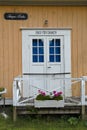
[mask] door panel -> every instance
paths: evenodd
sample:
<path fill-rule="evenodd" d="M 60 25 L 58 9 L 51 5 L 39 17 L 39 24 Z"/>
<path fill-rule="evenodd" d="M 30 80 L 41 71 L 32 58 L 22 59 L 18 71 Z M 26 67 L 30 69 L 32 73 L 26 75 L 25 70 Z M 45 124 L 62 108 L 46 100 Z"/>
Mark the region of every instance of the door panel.
<path fill-rule="evenodd" d="M 47 40 L 47 73 L 54 74 L 52 73 L 56 74 L 55 73 L 61 74 L 59 73 L 64 73 L 64 60 L 63 51 L 64 53 L 63 48 L 63 37 L 62 36 L 58 36 L 56 37 L 48 37 Z"/>
<path fill-rule="evenodd" d="M 46 83 L 47 81 L 47 90 L 50 90 L 48 91 L 53 92 L 54 90 L 57 91 L 62 91 L 63 93 L 64 87 L 64 81 L 61 79 L 64 78 L 64 75 L 47 75 L 46 78 L 47 76 L 46 80 L 47 79 Z"/>
<path fill-rule="evenodd" d="M 34 74 L 46 73 L 46 68 L 45 67 L 46 63 L 45 54 L 46 56 L 45 42 L 45 38 L 41 37 L 30 37 L 29 42 L 29 60 L 30 58 L 29 63 L 30 61 L 29 66 L 29 73 Z"/>

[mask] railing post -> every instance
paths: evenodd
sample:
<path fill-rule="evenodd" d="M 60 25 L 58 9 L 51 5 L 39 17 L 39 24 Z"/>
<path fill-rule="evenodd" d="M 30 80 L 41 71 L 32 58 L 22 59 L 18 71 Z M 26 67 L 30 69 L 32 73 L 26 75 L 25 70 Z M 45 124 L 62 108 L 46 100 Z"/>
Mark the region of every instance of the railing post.
<path fill-rule="evenodd" d="M 17 88 L 16 84 L 17 86 L 16 81 L 15 79 L 13 82 L 13 120 L 16 121 L 16 117 L 17 115 L 16 110 L 17 98 Z"/>
<path fill-rule="evenodd" d="M 86 78 L 82 77 L 81 86 L 81 101 L 82 105 L 81 103 L 82 107 L 82 119 L 85 119 L 85 79 Z"/>

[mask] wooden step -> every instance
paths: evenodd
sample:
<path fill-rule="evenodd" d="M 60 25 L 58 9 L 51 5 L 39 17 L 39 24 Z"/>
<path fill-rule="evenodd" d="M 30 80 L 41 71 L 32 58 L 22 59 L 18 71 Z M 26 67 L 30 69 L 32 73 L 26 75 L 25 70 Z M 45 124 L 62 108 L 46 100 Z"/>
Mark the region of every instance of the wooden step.
<path fill-rule="evenodd" d="M 81 112 L 81 107 L 71 107 L 57 108 L 43 108 L 37 109 L 33 107 L 31 107 L 27 108 L 29 107 L 25 108 L 21 107 L 23 108 L 17 108 L 17 114 L 80 114 Z"/>

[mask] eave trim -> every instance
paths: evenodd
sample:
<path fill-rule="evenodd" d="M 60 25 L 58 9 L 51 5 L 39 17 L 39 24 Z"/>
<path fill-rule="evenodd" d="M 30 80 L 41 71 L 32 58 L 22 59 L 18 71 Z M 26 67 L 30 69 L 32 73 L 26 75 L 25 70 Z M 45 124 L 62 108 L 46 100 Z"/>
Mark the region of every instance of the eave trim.
<path fill-rule="evenodd" d="M 87 1 L 82 1 L 76 2 L 78 1 L 74 2 L 76 1 L 69 2 L 71 1 L 49 1 L 51 2 L 47 1 L 0 1 L 0 5 L 65 5 L 69 6 L 69 5 L 73 6 L 78 5 L 85 5 L 83 6 L 87 5 Z"/>

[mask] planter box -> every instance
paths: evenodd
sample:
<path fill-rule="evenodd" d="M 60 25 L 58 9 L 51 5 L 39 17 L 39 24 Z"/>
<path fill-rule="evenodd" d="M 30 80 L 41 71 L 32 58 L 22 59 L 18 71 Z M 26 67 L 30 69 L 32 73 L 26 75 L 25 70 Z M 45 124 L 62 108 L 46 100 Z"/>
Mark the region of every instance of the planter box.
<path fill-rule="evenodd" d="M 35 108 L 57 108 L 64 107 L 64 100 L 58 100 L 60 101 L 54 100 L 43 100 L 45 101 L 39 100 L 35 100 L 34 103 Z"/>

